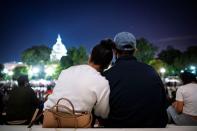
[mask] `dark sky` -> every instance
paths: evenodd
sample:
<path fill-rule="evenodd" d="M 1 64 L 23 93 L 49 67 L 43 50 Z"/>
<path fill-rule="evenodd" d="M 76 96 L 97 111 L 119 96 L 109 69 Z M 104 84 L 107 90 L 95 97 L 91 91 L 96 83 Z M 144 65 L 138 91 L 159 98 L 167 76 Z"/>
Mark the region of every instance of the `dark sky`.
<path fill-rule="evenodd" d="M 88 50 L 94 46 L 99 41 L 104 38 L 113 38 L 116 33 L 123 31 L 127 31 L 133 33 L 137 38 L 144 37 L 161 49 L 168 45 L 172 45 L 176 48 L 184 50 L 188 46 L 193 45 L 197 45 L 197 4 L 195 4 L 194 0 L 143 0 L 85 0 L 11 0 L 0 0 L 0 63 L 12 61 L 19 61 L 21 52 L 34 45 L 46 45 L 50 47 L 56 42 L 57 35 L 59 32 L 67 49 L 68 47 L 77 46 L 81 44 L 85 46 Z"/>

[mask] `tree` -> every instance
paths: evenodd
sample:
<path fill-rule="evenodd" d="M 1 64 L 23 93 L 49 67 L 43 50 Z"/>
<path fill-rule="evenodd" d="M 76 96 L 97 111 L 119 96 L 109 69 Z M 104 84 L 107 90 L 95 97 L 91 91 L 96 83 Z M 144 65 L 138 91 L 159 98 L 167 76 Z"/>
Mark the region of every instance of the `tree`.
<path fill-rule="evenodd" d="M 41 46 L 34 46 L 30 48 L 29 48 L 22 52 L 21 58 L 22 62 L 26 63 L 28 65 L 34 65 L 45 64 L 49 62 L 50 61 L 50 57 L 51 49 L 48 47 L 44 45 L 39 45 Z"/>
<path fill-rule="evenodd" d="M 160 73 L 160 69 L 163 67 L 164 68 L 166 68 L 166 65 L 162 60 L 158 59 L 154 59 L 150 61 L 149 64 L 150 65 L 159 73 Z"/>
<path fill-rule="evenodd" d="M 195 64 L 196 66 L 197 62 L 197 46 L 192 46 L 188 47 L 186 51 L 185 50 L 184 54 L 187 58 L 188 62 L 188 64 Z"/>
<path fill-rule="evenodd" d="M 182 52 L 180 50 L 176 49 L 175 48 L 171 46 L 167 46 L 167 49 L 166 50 L 162 50 L 158 55 L 159 59 L 160 59 L 166 63 L 170 65 L 173 65 L 176 58 L 179 58 L 182 54 Z"/>
<path fill-rule="evenodd" d="M 68 48 L 68 53 L 67 53 L 68 55 L 67 56 L 63 56 L 60 60 L 58 67 L 56 69 L 55 73 L 52 77 L 54 78 L 52 79 L 57 79 L 57 78 L 61 72 L 63 70 L 70 67 L 71 66 L 76 65 L 83 64 L 87 63 L 88 57 L 86 50 L 83 46 L 78 47 L 80 48 L 71 47 L 73 48 Z"/>
<path fill-rule="evenodd" d="M 78 48 L 73 47 L 68 50 L 68 56 L 70 56 L 71 61 L 72 59 L 73 64 L 71 65 L 75 65 L 87 63 L 88 57 L 86 50 L 83 46 L 81 46 Z"/>
<path fill-rule="evenodd" d="M 157 50 L 157 47 L 156 47 L 147 40 L 145 38 L 141 38 L 137 40 L 137 51 L 135 55 L 139 61 L 143 62 L 148 64 L 150 60 L 154 59 L 155 54 Z"/>
<path fill-rule="evenodd" d="M 4 65 L 2 64 L 0 64 L 0 80 L 3 80 L 5 75 L 3 72 L 4 68 Z"/>
<path fill-rule="evenodd" d="M 61 69 L 65 69 L 73 65 L 73 61 L 70 55 L 66 56 L 63 56 L 60 61 L 60 66 L 63 68 Z"/>
<path fill-rule="evenodd" d="M 20 76 L 23 75 L 28 75 L 28 70 L 27 66 L 16 66 L 13 70 L 13 79 L 17 80 L 16 79 Z"/>
<path fill-rule="evenodd" d="M 185 68 L 186 67 L 190 66 L 191 65 L 197 65 L 197 46 L 192 46 L 188 47 L 186 51 L 181 54 L 181 56 L 176 58 L 174 62 L 175 67 L 176 67 L 180 70 Z"/>
<path fill-rule="evenodd" d="M 64 69 L 74 65 L 84 64 L 87 63 L 88 57 L 86 50 L 83 46 L 81 46 L 78 48 L 73 47 L 68 49 L 68 54 L 67 56 L 63 56 L 60 61 L 61 68 L 62 66 Z"/>

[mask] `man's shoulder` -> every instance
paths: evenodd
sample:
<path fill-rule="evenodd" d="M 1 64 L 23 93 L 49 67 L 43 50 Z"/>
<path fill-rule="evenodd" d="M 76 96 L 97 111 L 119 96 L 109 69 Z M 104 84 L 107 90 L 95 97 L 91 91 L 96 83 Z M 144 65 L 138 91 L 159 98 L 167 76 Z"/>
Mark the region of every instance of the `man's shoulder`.
<path fill-rule="evenodd" d="M 137 67 L 141 68 L 145 68 L 149 70 L 153 70 L 155 69 L 151 66 L 145 63 L 138 61 L 136 61 L 136 65 L 140 65 Z"/>
<path fill-rule="evenodd" d="M 126 65 L 128 66 L 129 65 L 130 66 L 135 68 L 135 67 L 142 70 L 145 69 L 151 71 L 155 71 L 155 69 L 151 66 L 145 63 L 137 61 L 134 61 L 129 64 Z M 114 64 L 110 69 L 106 70 L 103 74 L 105 75 L 116 70 L 118 70 L 124 66 L 121 66 L 125 64 L 123 63 L 116 63 L 118 64 Z"/>

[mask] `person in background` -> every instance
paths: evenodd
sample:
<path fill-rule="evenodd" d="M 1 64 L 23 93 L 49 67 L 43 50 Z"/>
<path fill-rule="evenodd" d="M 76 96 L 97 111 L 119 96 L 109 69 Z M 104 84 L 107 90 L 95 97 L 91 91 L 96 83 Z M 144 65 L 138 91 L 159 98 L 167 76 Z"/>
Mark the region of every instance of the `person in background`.
<path fill-rule="evenodd" d="M 107 120 L 104 121 L 104 127 L 121 128 L 126 128 L 137 127 L 144 128 L 165 127 L 167 123 L 167 116 L 166 107 L 167 109 L 166 100 L 166 96 L 164 86 L 157 72 L 150 66 L 140 62 L 133 56 L 136 50 L 136 39 L 131 33 L 127 32 L 121 32 L 116 35 L 114 39 L 116 46 L 114 53 L 117 60 L 112 67 L 108 70 L 104 72 L 104 75 L 109 82 L 110 86 L 110 96 L 109 100 L 110 106 L 110 112 Z"/>
<path fill-rule="evenodd" d="M 6 112 L 6 118 L 7 124 L 29 124 L 36 109 L 37 108 L 39 107 L 39 101 L 36 96 L 36 95 L 33 90 L 29 85 L 28 75 L 22 75 L 17 79 L 18 85 L 18 87 L 14 88 L 11 92 L 8 101 Z"/>
<path fill-rule="evenodd" d="M 93 48 L 87 65 L 79 65 L 73 66 L 62 71 L 53 90 L 52 94 L 49 95 L 48 98 L 44 104 L 44 110 L 49 109 L 56 104 L 57 101 L 61 98 L 67 98 L 73 103 L 75 110 L 92 112 L 93 109 L 95 115 L 103 118 L 107 118 L 109 111 L 109 96 L 110 90 L 108 81 L 100 74 L 102 73 L 104 69 L 108 68 L 108 67 L 111 62 L 113 56 L 113 52 L 112 49 L 114 45 L 113 41 L 108 39 L 109 40 L 103 40 Z M 66 101 L 64 104 L 67 105 Z"/>
<path fill-rule="evenodd" d="M 169 106 L 167 110 L 169 119 L 169 123 L 173 122 L 178 125 L 193 125 L 197 126 L 197 94 L 196 96 L 197 90 L 197 80 L 195 75 L 189 72 L 185 72 L 180 74 L 180 77 L 182 81 L 183 85 L 178 88 L 176 94 L 176 101 L 171 105 L 173 106 Z"/>
<path fill-rule="evenodd" d="M 3 114 L 2 116 L 4 106 L 3 101 L 3 93 L 1 89 L 0 90 L 0 125 L 4 124 L 3 123 Z M 1 88 L 1 83 L 0 86 Z"/>

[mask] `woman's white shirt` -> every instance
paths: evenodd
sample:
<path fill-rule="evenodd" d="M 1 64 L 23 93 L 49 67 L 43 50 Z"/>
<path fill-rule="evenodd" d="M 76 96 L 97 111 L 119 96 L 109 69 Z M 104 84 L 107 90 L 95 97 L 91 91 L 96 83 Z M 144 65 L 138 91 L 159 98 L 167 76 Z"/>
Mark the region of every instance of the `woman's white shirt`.
<path fill-rule="evenodd" d="M 48 96 L 48 100 L 44 103 L 44 110 L 50 108 L 55 105 L 58 100 L 59 99 L 64 97 L 69 99 L 73 104 L 75 108 L 75 110 L 88 111 L 92 111 L 93 107 L 95 115 L 99 116 L 103 118 L 107 118 L 109 111 L 109 97 L 110 89 L 108 81 L 97 71 L 92 67 L 88 65 L 79 65 L 77 66 L 73 66 L 67 69 L 62 71 L 57 81 L 52 94 Z M 63 104 L 69 105 L 64 100 Z"/>
<path fill-rule="evenodd" d="M 183 113 L 194 116 L 197 116 L 197 84 L 195 83 L 190 83 L 179 87 L 176 94 L 176 100 L 179 101 L 183 101 L 184 103 L 183 109 Z"/>

